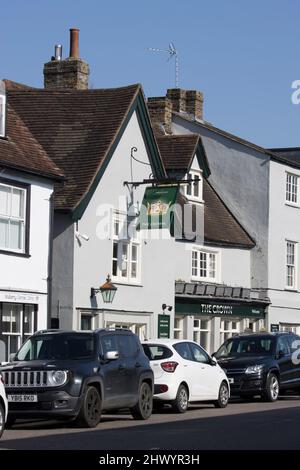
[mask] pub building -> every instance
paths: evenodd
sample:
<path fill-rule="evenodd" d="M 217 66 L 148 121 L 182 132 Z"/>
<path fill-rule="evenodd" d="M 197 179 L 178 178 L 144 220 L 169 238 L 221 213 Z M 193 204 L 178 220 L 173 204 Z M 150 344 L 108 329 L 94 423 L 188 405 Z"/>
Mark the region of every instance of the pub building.
<path fill-rule="evenodd" d="M 199 343 L 207 350 L 211 353 L 215 352 L 225 340 L 234 335 L 243 332 L 257 332 L 264 331 L 265 323 L 266 310 L 270 302 L 265 291 L 255 290 L 248 288 L 232 287 L 224 285 L 218 285 L 199 283 L 194 283 L 176 282 L 175 293 L 175 322 L 182 325 L 182 331 L 177 329 L 177 336 L 180 337 L 180 332 L 184 338 L 191 339 Z"/>

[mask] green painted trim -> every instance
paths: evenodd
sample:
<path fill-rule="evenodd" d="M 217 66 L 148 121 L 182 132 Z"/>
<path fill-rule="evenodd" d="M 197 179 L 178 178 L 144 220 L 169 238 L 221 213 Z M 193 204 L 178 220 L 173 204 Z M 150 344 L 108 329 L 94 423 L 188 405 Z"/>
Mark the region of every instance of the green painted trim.
<path fill-rule="evenodd" d="M 202 168 L 203 172 L 203 175 L 207 180 L 211 173 L 207 157 L 201 138 L 199 138 L 199 142 L 197 146 L 196 153 L 198 160 L 200 168 Z"/>
<path fill-rule="evenodd" d="M 144 98 L 141 90 L 140 90 L 127 113 L 122 125 L 110 148 L 108 153 L 105 158 L 88 191 L 76 207 L 72 211 L 72 219 L 75 221 L 79 220 L 82 216 L 92 197 L 109 163 L 132 116 L 136 110 L 138 120 L 148 153 L 150 159 L 152 158 L 153 165 L 156 172 L 155 177 L 160 178 L 166 177 L 164 169 L 157 146 L 152 129 Z"/>

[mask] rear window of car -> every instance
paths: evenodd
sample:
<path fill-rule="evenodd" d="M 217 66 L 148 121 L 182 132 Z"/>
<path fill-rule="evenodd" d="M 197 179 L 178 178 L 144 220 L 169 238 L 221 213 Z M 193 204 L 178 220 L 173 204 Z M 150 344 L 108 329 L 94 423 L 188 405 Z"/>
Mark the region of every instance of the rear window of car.
<path fill-rule="evenodd" d="M 154 344 L 143 344 L 143 348 L 146 355 L 150 361 L 157 360 L 162 360 L 170 358 L 173 354 L 171 350 L 167 347 L 162 345 Z"/>

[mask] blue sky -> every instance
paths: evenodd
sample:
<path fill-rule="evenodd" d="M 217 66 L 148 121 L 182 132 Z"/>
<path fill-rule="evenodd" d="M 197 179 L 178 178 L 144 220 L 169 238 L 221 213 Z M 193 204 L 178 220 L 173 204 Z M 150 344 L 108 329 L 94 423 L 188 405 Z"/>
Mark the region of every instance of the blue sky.
<path fill-rule="evenodd" d="M 180 68 L 180 87 L 190 89 L 199 89 L 205 93 L 204 118 L 217 126 L 265 147 L 300 146 L 300 106 L 291 103 L 292 82 L 300 78 L 300 2 L 295 0 L 206 0 L 109 0 L 81 0 L 0 0 L 0 49 L 1 65 L 0 76 L 35 86 L 42 86 L 43 80 L 42 71 L 43 63 L 50 59 L 56 42 L 64 45 L 64 56 L 69 52 L 69 27 L 80 27 L 80 56 L 89 62 L 91 70 L 90 84 L 94 87 L 112 87 L 141 82 L 147 96 L 159 96 L 165 94 L 166 89 L 174 86 L 174 63 L 166 61 L 164 54 L 148 52 L 147 47 L 165 48 L 173 40 L 179 54 Z"/>

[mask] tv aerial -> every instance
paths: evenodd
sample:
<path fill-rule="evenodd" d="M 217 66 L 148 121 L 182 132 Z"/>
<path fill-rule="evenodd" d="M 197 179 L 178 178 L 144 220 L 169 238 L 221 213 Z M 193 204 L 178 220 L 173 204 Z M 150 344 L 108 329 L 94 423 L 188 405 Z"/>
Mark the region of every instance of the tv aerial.
<path fill-rule="evenodd" d="M 178 53 L 175 47 L 173 42 L 169 42 L 169 48 L 167 49 L 152 48 L 148 48 L 149 50 L 150 51 L 155 52 L 159 52 L 168 53 L 169 55 L 168 59 L 166 60 L 168 61 L 172 60 L 174 57 L 175 61 L 175 87 L 179 89 L 179 66 Z"/>

